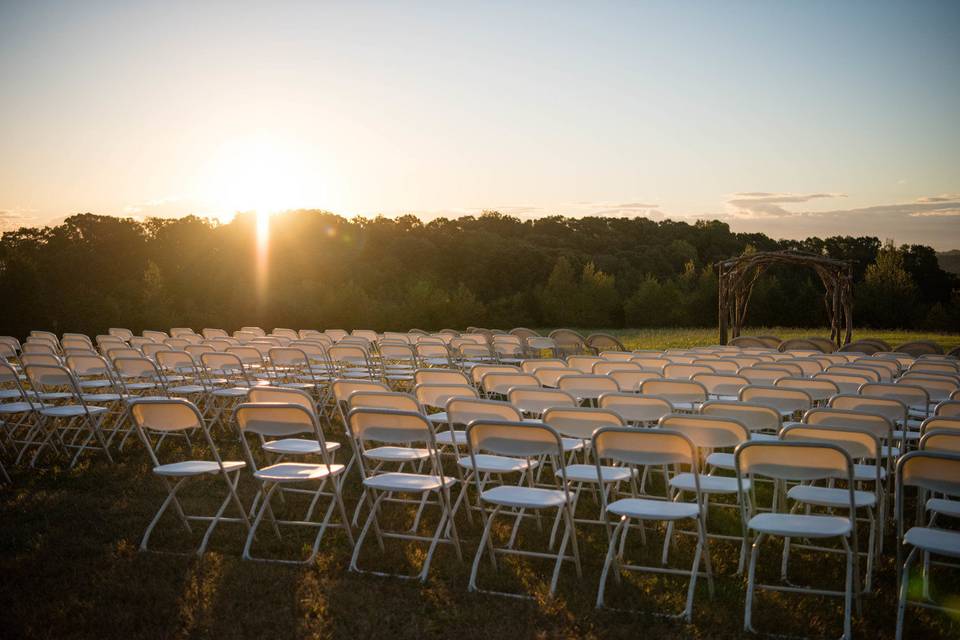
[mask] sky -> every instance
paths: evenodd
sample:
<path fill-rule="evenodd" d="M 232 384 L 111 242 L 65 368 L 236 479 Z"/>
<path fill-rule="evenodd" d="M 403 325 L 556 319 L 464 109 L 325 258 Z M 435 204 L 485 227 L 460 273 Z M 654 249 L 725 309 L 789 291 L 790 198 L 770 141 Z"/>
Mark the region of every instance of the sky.
<path fill-rule="evenodd" d="M 461 216 L 494 209 L 523 218 L 556 214 L 726 220 L 735 231 L 763 232 L 780 239 L 852 234 L 960 250 L 960 1 L 620 2 L 364 2 L 181 2 L 0 0 L 0 229 L 53 224 L 76 212 L 138 217 L 198 214 L 228 220 L 234 211 L 319 208 L 345 215 Z"/>

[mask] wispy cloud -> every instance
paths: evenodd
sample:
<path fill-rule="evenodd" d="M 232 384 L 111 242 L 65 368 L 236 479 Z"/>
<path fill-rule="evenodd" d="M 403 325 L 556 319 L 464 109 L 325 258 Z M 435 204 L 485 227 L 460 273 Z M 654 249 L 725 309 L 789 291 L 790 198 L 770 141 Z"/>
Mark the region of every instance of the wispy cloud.
<path fill-rule="evenodd" d="M 816 193 L 804 194 L 761 192 L 742 192 L 733 194 L 727 203 L 733 217 L 756 218 L 784 217 L 804 215 L 804 212 L 790 211 L 781 205 L 804 203 L 819 199 L 827 199 L 846 198 L 847 194 L 837 193 Z"/>
<path fill-rule="evenodd" d="M 919 198 L 915 201 L 918 203 L 933 203 L 956 202 L 960 202 L 960 194 L 942 194 L 937 196 L 927 196 Z"/>
<path fill-rule="evenodd" d="M 145 214 L 149 215 L 156 210 L 180 203 L 185 199 L 181 196 L 176 195 L 172 195 L 153 199 L 140 203 L 128 205 L 123 208 L 123 213 L 129 215 Z"/>
<path fill-rule="evenodd" d="M 28 225 L 34 222 L 36 218 L 30 214 L 35 212 L 35 210 L 21 207 L 10 207 L 12 208 L 0 209 L 0 231 L 14 230 L 20 227 Z"/>

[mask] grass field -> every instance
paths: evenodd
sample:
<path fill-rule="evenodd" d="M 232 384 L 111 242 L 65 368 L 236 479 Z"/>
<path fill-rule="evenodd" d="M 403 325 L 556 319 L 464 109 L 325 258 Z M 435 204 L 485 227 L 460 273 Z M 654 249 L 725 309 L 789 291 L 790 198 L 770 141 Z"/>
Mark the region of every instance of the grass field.
<path fill-rule="evenodd" d="M 710 328 L 665 328 L 608 330 L 608 332 L 618 336 L 629 349 L 647 349 L 680 348 L 718 344 L 718 331 L 716 327 Z M 939 344 L 947 351 L 960 346 L 960 333 L 938 333 L 913 331 L 860 329 L 853 332 L 853 340 L 868 338 L 880 338 L 895 347 L 908 341 L 929 340 Z M 829 328 L 813 329 L 782 327 L 748 327 L 742 335 L 771 335 L 784 339 L 818 336 L 829 338 Z"/>
<path fill-rule="evenodd" d="M 31 471 L 12 470 L 13 484 L 0 488 L 0 638 L 230 638 L 234 637 L 389 638 L 719 638 L 747 636 L 742 630 L 745 579 L 735 574 L 738 545 L 721 540 L 711 544 L 717 583 L 714 599 L 708 597 L 705 579 L 698 584 L 692 625 L 665 620 L 648 612 L 681 610 L 686 588 L 684 579 L 631 575 L 608 587 L 608 605 L 648 611 L 634 614 L 593 608 L 606 541 L 603 527 L 578 525 L 584 574 L 578 580 L 571 565 L 562 571 L 558 598 L 546 598 L 550 566 L 534 561 L 505 561 L 496 575 L 485 562 L 480 579 L 488 587 L 523 590 L 535 596 L 530 601 L 467 593 L 470 564 L 481 532 L 477 519 L 469 525 L 462 512 L 458 518 L 466 558 L 461 565 L 449 548 L 438 551 L 427 584 L 347 572 L 350 550 L 343 532 L 328 533 L 316 562 L 306 568 L 241 561 L 243 537 L 240 525 L 221 524 L 203 558 L 138 552 L 140 537 L 166 493 L 151 472 L 145 451 L 138 443 L 119 454 L 115 466 L 93 456 L 71 471 L 55 465 Z M 841 635 L 841 600 L 767 592 L 758 596 L 754 619 L 756 627 L 770 633 L 833 637 Z M 855 638 L 892 638 L 895 621 L 895 543 L 889 527 L 872 594 L 863 599 L 863 614 L 854 618 Z M 789 572 L 794 582 L 842 586 L 842 559 L 795 550 Z M 907 617 L 907 638 L 957 638 L 960 623 L 938 613 L 911 609 Z M 631 347 L 711 343 L 712 331 L 660 330 L 623 333 Z M 365 547 L 365 562 L 403 569 L 420 560 L 423 547 L 395 543 L 381 556 L 373 543 Z M 188 537 L 170 514 L 162 521 L 150 544 L 185 552 L 200 539 L 199 531 Z M 184 494 L 187 509 L 212 511 L 219 502 L 222 483 L 199 483 Z M 960 600 L 960 577 L 955 569 L 933 568 L 933 587 L 938 598 Z M 290 534 L 278 543 L 266 527 L 260 538 L 266 552 L 297 554 L 309 539 Z M 656 563 L 662 537 L 651 531 L 645 548 L 635 535 L 628 546 L 628 556 Z M 738 511 L 715 507 L 710 516 L 710 530 L 739 534 Z M 780 546 L 771 542 L 761 553 L 760 575 L 767 581 L 777 581 Z M 215 434 L 224 458 L 241 459 L 236 436 L 230 431 Z M 693 546 L 684 538 L 670 557 L 680 566 L 689 566 Z M 544 544 L 545 535 L 531 525 L 521 531 L 521 544 Z M 240 486 L 241 499 L 249 506 L 254 494 L 253 480 L 245 475 Z M 409 523 L 412 509 L 396 508 L 386 519 L 394 524 Z M 358 502 L 358 479 L 354 473 L 347 486 L 347 509 Z M 597 504 L 589 497 L 581 501 L 579 516 L 597 514 Z M 342 425 L 327 425 L 330 438 L 343 441 Z M 292 516 L 303 503 L 289 499 L 283 513 Z M 188 455 L 174 442 L 165 452 L 172 457 Z"/>

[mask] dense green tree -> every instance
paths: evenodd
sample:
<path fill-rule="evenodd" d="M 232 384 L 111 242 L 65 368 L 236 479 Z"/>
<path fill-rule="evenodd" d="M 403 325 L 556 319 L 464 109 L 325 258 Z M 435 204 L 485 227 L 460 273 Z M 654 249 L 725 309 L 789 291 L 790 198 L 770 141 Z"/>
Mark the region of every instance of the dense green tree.
<path fill-rule="evenodd" d="M 716 261 L 746 252 L 794 248 L 853 261 L 857 323 L 956 329 L 960 312 L 959 278 L 940 269 L 929 246 L 885 247 L 874 237 L 851 237 L 778 241 L 761 234 L 734 233 L 722 221 L 685 222 L 642 218 L 550 216 L 526 220 L 496 212 L 425 222 L 414 216 L 346 218 L 321 211 L 295 211 L 273 216 L 269 238 L 258 238 L 256 215 L 241 212 L 227 225 L 196 217 L 138 220 L 88 214 L 73 215 L 54 227 L 11 230 L 0 238 L 0 295 L 4 303 L 0 333 L 23 336 L 32 328 L 100 334 L 113 325 L 136 330 L 177 326 L 236 328 L 240 325 L 393 329 L 458 327 L 571 326 L 587 329 L 618 326 L 711 325 L 716 322 L 717 298 Z M 757 282 L 748 318 L 752 324 L 822 325 L 825 320 L 822 285 L 812 271 L 774 267 Z"/>

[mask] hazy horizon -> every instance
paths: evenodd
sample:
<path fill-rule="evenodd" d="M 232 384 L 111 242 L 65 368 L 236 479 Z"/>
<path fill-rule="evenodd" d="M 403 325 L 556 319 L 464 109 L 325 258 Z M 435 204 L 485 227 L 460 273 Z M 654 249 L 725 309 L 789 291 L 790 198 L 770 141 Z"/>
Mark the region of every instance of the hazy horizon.
<path fill-rule="evenodd" d="M 131 217 L 201 215 L 224 219 L 241 210 L 323 209 L 340 215 L 453 217 L 493 210 L 523 218 L 557 214 L 724 220 L 735 231 L 762 232 L 776 238 L 864 234 L 944 250 L 960 248 L 960 4 L 955 2 L 576 3 L 260 3 L 31 2 L 0 5 L 0 230 L 51 224 L 79 211 Z"/>

